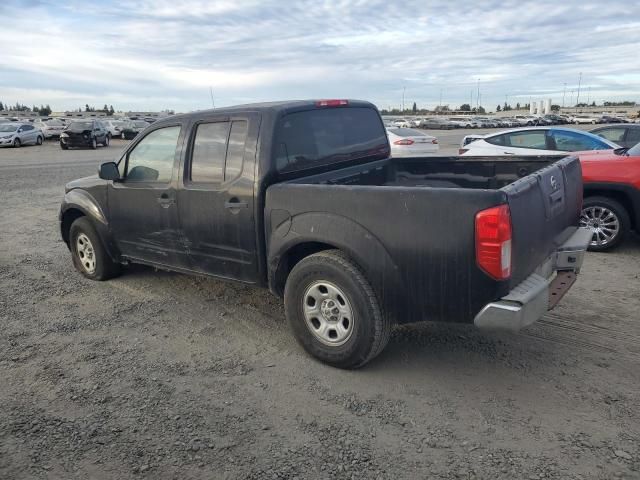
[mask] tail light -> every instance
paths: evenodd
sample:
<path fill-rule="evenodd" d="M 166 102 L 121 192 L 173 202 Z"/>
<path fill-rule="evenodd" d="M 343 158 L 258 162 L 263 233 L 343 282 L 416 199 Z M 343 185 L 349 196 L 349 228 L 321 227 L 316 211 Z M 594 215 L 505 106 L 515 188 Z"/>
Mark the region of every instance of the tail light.
<path fill-rule="evenodd" d="M 501 205 L 483 210 L 476 214 L 475 223 L 475 236 L 476 260 L 479 267 L 494 279 L 505 280 L 511 276 L 511 248 L 512 232 L 509 206 Z"/>
<path fill-rule="evenodd" d="M 403 140 L 398 140 L 394 142 L 394 145 L 410 145 L 414 144 L 414 141 L 409 139 L 401 139 Z"/>
<path fill-rule="evenodd" d="M 430 142 L 433 144 L 438 144 L 438 140 L 435 138 Z"/>
<path fill-rule="evenodd" d="M 315 102 L 316 107 L 329 107 L 344 106 L 348 105 L 348 100 L 330 99 L 326 100 L 319 100 Z"/>
<path fill-rule="evenodd" d="M 469 152 L 469 149 L 461 148 L 458 150 L 458 154 L 461 155 L 467 152 L 468 150 Z"/>

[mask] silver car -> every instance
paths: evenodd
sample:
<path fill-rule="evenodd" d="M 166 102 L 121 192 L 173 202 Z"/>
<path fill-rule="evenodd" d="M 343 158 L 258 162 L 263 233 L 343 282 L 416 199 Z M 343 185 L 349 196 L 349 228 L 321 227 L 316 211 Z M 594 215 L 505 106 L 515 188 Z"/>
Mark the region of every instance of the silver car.
<path fill-rule="evenodd" d="M 44 135 L 40 129 L 29 123 L 15 122 L 0 124 L 0 147 L 19 147 L 23 145 L 41 145 L 44 139 Z"/>

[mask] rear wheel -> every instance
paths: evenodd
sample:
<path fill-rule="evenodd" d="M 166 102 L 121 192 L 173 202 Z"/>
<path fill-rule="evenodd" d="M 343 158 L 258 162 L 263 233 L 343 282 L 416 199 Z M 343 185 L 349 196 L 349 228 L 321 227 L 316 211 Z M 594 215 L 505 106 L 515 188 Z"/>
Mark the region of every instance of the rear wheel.
<path fill-rule="evenodd" d="M 66 150 L 68 150 L 68 145 L 65 144 L 61 142 L 60 145 L 61 149 Z"/>
<path fill-rule="evenodd" d="M 285 308 L 288 321 L 298 341 L 308 353 L 322 361 L 339 368 L 357 368 L 364 365 L 380 353 L 387 344 L 391 328 L 389 320 L 384 317 L 375 293 L 360 269 L 347 255 L 337 250 L 329 250 L 306 257 L 295 266 L 287 279 L 285 290 Z"/>
<path fill-rule="evenodd" d="M 630 221 L 629 216 L 625 208 L 617 201 L 607 197 L 594 196 L 585 199 L 580 219 L 580 226 L 588 228 L 594 233 L 589 248 L 592 251 L 603 251 L 611 249 L 619 245 L 626 235 L 630 227 Z"/>
<path fill-rule="evenodd" d="M 112 261 L 112 260 L 106 252 L 98 235 L 90 221 L 85 217 L 80 217 L 73 222 L 70 229 L 69 239 L 73 262 L 74 266 L 81 274 L 90 279 L 99 281 L 106 280 L 115 276 L 120 272 L 120 265 Z"/>

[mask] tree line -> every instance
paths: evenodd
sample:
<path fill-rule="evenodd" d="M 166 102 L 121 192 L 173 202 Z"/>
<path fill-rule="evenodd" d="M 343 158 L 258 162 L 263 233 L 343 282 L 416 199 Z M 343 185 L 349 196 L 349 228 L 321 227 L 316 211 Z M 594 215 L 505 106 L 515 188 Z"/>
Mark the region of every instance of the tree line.
<path fill-rule="evenodd" d="M 29 107 L 18 102 L 14 105 L 5 104 L 0 100 L 0 111 L 6 110 L 20 112 L 32 112 L 42 116 L 48 116 L 53 112 L 49 104 Z M 108 106 L 105 103 L 102 109 L 91 106 L 86 103 L 84 109 L 81 107 L 73 111 L 82 112 L 103 112 L 109 115 L 113 115 L 115 112 L 113 105 Z"/>

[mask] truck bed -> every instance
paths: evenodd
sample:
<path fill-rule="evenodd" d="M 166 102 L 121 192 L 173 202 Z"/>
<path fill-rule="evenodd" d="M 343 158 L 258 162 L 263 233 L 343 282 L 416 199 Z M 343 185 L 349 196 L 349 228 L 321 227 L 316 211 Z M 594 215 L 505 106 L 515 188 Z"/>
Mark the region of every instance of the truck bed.
<path fill-rule="evenodd" d="M 399 323 L 424 320 L 471 322 L 482 306 L 505 295 L 532 274 L 575 231 L 582 201 L 581 171 L 579 161 L 572 157 L 506 157 L 434 157 L 415 159 L 389 159 L 301 178 L 274 185 L 267 190 L 265 221 L 269 259 L 277 261 L 279 251 L 292 242 L 303 241 L 305 236 L 326 239 L 326 243 L 346 250 L 363 267 L 388 308 L 400 312 Z M 491 278 L 475 264 L 475 215 L 481 210 L 506 203 L 510 207 L 512 226 L 512 273 L 508 280 L 498 281 Z"/>

